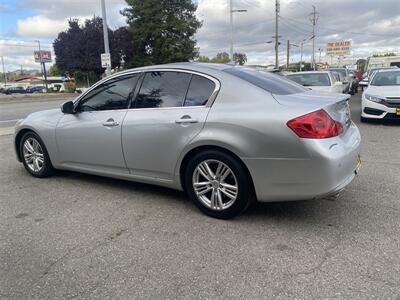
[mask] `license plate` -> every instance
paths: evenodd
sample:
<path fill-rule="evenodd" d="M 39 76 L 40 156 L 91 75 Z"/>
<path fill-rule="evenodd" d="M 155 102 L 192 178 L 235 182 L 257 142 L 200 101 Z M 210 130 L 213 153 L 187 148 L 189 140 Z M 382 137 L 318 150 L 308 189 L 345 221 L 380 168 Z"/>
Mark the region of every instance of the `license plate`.
<path fill-rule="evenodd" d="M 400 115 L 400 108 L 396 108 L 396 115 Z"/>
<path fill-rule="evenodd" d="M 357 174 L 359 171 L 361 167 L 361 159 L 360 155 L 358 155 L 356 161 L 356 166 L 355 173 Z"/>

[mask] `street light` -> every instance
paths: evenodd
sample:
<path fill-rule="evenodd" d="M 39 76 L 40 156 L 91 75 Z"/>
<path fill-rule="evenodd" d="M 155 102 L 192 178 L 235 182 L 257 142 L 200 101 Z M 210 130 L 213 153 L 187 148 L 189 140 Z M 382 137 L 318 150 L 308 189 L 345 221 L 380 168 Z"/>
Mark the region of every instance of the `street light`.
<path fill-rule="evenodd" d="M 302 62 L 303 54 L 303 46 L 305 42 L 307 39 L 303 39 L 300 43 L 301 52 L 300 63 L 300 71 L 302 71 L 302 64 L 303 60 Z"/>
<path fill-rule="evenodd" d="M 4 57 L 2 56 L 1 55 L 2 67 L 4 79 L 4 88 L 6 88 L 7 84 L 7 74 L 5 72 L 4 61 Z"/>
<path fill-rule="evenodd" d="M 234 63 L 233 54 L 233 13 L 236 12 L 247 12 L 247 10 L 245 9 L 238 9 L 234 10 L 233 7 L 232 0 L 230 0 L 230 27 L 231 31 L 230 42 L 230 57 L 232 65 Z"/>

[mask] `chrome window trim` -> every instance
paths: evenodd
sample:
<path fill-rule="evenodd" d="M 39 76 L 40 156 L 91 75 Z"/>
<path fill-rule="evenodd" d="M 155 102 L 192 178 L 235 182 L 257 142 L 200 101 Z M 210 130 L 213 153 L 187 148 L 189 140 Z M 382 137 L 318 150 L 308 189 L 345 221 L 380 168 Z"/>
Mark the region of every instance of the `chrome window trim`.
<path fill-rule="evenodd" d="M 129 110 L 158 109 L 170 109 L 183 108 L 206 107 L 211 107 L 215 100 L 220 90 L 221 86 L 220 81 L 216 78 L 207 74 L 200 72 L 192 70 L 180 68 L 145 68 L 147 69 L 135 70 L 129 70 L 114 74 L 99 81 L 93 85 L 87 90 L 76 98 L 73 102 L 74 102 L 74 106 L 78 104 L 87 94 L 100 85 L 112 79 L 120 77 L 134 74 L 139 73 L 144 74 L 148 72 L 167 71 L 189 73 L 189 74 L 201 76 L 210 80 L 214 82 L 215 86 L 214 90 L 211 95 L 206 104 L 202 106 L 186 106 L 172 107 L 150 108 L 131 108 L 127 107 L 128 112 Z"/>
<path fill-rule="evenodd" d="M 142 108 L 128 108 L 128 110 L 144 110 L 153 109 L 151 110 L 158 109 L 171 109 L 184 108 L 207 107 L 211 107 L 215 100 L 221 87 L 221 84 L 219 80 L 207 74 L 206 74 L 196 71 L 186 69 L 178 68 L 155 68 L 153 69 L 148 69 L 140 71 L 141 72 L 145 75 L 145 73 L 154 72 L 176 72 L 187 73 L 193 75 L 197 75 L 208 79 L 212 81 L 215 85 L 214 91 L 213 91 L 206 104 L 201 106 L 186 106 L 166 107 L 162 107 Z"/>
<path fill-rule="evenodd" d="M 142 73 L 142 71 L 136 70 L 134 71 L 132 71 L 128 72 L 128 71 L 117 73 L 102 79 L 103 80 L 100 80 L 90 87 L 83 93 L 80 95 L 73 101 L 74 105 L 74 106 L 78 104 L 78 102 L 82 101 L 83 98 L 94 89 L 110 80 L 120 77 L 121 77 L 134 74 L 137 73 Z"/>

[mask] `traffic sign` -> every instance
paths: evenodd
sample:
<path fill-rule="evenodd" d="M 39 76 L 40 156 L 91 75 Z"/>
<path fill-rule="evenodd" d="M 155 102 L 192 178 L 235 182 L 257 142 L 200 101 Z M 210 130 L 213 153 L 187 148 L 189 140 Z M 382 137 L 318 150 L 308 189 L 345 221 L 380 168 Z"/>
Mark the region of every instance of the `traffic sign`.
<path fill-rule="evenodd" d="M 111 60 L 110 53 L 102 53 L 101 56 L 101 63 L 103 68 L 106 68 L 111 67 Z"/>

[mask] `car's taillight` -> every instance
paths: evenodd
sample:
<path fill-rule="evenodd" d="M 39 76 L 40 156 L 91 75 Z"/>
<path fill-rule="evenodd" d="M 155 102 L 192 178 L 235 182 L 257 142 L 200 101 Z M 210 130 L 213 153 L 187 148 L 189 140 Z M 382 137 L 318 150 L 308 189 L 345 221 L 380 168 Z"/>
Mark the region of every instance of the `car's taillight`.
<path fill-rule="evenodd" d="M 318 139 L 329 138 L 334 137 L 340 135 L 343 131 L 343 125 L 339 122 L 333 120 L 325 110 L 322 109 L 317 111 L 304 115 L 294 119 L 287 122 L 287 126 L 295 132 L 299 137 L 303 138 Z"/>

